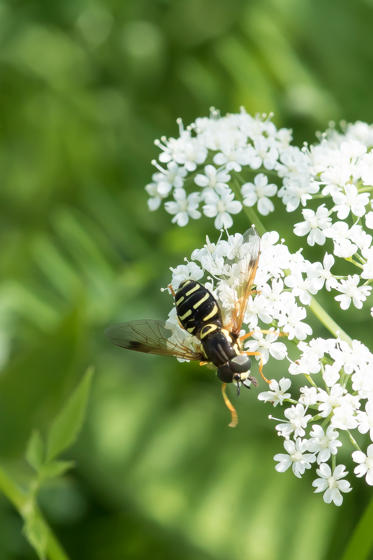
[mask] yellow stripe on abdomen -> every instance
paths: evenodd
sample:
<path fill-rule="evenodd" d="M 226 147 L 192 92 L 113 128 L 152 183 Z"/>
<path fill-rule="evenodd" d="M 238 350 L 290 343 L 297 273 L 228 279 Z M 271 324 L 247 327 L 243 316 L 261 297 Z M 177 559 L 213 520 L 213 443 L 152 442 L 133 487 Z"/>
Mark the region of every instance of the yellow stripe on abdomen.
<path fill-rule="evenodd" d="M 186 292 L 185 296 L 189 296 L 190 295 L 199 289 L 200 289 L 200 285 L 198 284 L 196 284 L 196 285 L 187 292 Z"/>
<path fill-rule="evenodd" d="M 184 315 L 179 317 L 180 321 L 182 321 L 189 317 L 192 313 L 192 311 L 190 308 Z"/>
<path fill-rule="evenodd" d="M 198 302 L 193 305 L 193 308 L 196 309 L 210 297 L 210 294 L 208 293 L 206 293 Z"/>
<path fill-rule="evenodd" d="M 218 308 L 216 304 L 215 303 L 212 310 L 209 314 L 204 317 L 203 316 L 203 321 L 207 321 L 209 320 L 217 314 L 218 310 Z"/>
<path fill-rule="evenodd" d="M 202 328 L 200 335 L 199 335 L 201 340 L 211 333 L 218 329 L 218 326 L 214 324 L 210 324 L 212 325 L 206 325 L 206 326 Z"/>

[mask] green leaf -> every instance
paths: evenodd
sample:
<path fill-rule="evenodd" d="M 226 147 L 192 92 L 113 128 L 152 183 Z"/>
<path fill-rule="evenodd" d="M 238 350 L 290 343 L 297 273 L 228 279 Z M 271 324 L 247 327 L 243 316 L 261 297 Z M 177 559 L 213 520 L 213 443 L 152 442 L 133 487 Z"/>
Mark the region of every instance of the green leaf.
<path fill-rule="evenodd" d="M 27 517 L 24 527 L 24 532 L 26 537 L 37 553 L 40 560 L 45 560 L 48 540 L 48 531 L 47 527 L 38 516 L 34 513 L 30 513 Z"/>
<path fill-rule="evenodd" d="M 43 464 L 45 455 L 44 443 L 41 436 L 39 431 L 34 430 L 31 435 L 28 442 L 26 452 L 26 459 L 29 464 L 38 472 Z"/>
<path fill-rule="evenodd" d="M 42 479 L 53 478 L 59 477 L 63 474 L 68 470 L 74 467 L 75 463 L 74 461 L 51 461 L 43 466 L 40 473 Z"/>
<path fill-rule="evenodd" d="M 81 428 L 84 418 L 88 397 L 93 372 L 93 368 L 89 368 L 86 373 L 83 379 L 62 410 L 52 424 L 47 437 L 47 461 L 51 460 L 74 443 Z"/>
<path fill-rule="evenodd" d="M 368 559 L 373 548 L 373 534 L 372 530 L 373 522 L 373 498 L 370 502 L 363 513 L 350 538 L 344 553 L 342 560 L 364 560 Z"/>

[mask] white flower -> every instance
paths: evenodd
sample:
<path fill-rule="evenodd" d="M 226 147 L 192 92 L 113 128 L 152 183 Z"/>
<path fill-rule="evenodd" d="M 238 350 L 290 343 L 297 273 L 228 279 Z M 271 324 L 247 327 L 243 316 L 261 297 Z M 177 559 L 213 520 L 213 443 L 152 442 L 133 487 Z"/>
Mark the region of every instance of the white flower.
<path fill-rule="evenodd" d="M 369 431 L 371 440 L 373 441 L 373 401 L 367 401 L 365 408 L 365 412 L 361 411 L 360 410 L 357 414 L 358 429 L 360 433 L 364 434 Z"/>
<path fill-rule="evenodd" d="M 345 258 L 351 257 L 357 250 L 357 246 L 351 242 L 350 238 L 351 234 L 349 226 L 344 222 L 335 222 L 332 226 L 324 230 L 325 236 L 333 239 L 334 243 L 334 255 Z"/>
<path fill-rule="evenodd" d="M 358 249 L 360 249 L 363 254 L 367 251 L 368 252 L 372 245 L 372 235 L 368 234 L 359 224 L 355 223 L 356 224 L 352 225 L 349 231 L 349 237 L 352 243 L 356 245 Z"/>
<path fill-rule="evenodd" d="M 359 465 L 353 470 L 357 477 L 361 477 L 365 476 L 366 481 L 368 485 L 373 486 L 373 444 L 370 444 L 367 449 L 367 453 L 365 454 L 361 451 L 356 451 L 352 453 L 352 458 Z"/>
<path fill-rule="evenodd" d="M 184 166 L 187 171 L 194 171 L 198 165 L 204 162 L 207 156 L 207 149 L 199 139 L 191 136 L 190 130 L 183 130 L 181 127 L 181 133 L 179 139 L 171 138 L 167 140 L 162 137 L 162 142 L 158 141 L 154 142 L 162 151 L 159 157 L 159 161 L 166 163 L 172 162 L 173 161 L 180 165 Z"/>
<path fill-rule="evenodd" d="M 322 375 L 323 375 L 323 379 L 328 387 L 331 387 L 337 383 L 340 379 L 340 369 L 341 365 L 337 362 L 332 363 L 334 364 L 326 364 L 324 367 Z"/>
<path fill-rule="evenodd" d="M 314 246 L 315 244 L 324 245 L 326 238 L 323 231 L 331 225 L 332 221 L 328 210 L 323 203 L 315 212 L 309 209 L 302 210 L 303 217 L 304 217 L 306 221 L 295 224 L 294 229 L 294 233 L 299 236 L 303 236 L 308 234 L 307 242 L 310 246 Z"/>
<path fill-rule="evenodd" d="M 284 440 L 284 447 L 288 454 L 276 454 L 273 459 L 279 463 L 274 468 L 279 472 L 284 472 L 291 466 L 295 476 L 299 478 L 304 474 L 305 470 L 311 468 L 311 463 L 315 462 L 315 455 L 306 452 L 307 450 L 307 442 L 298 438 L 297 438 L 295 442 L 291 440 Z"/>
<path fill-rule="evenodd" d="M 258 212 L 263 215 L 268 215 L 269 213 L 274 211 L 274 206 L 272 202 L 268 197 L 276 195 L 277 187 L 275 184 L 268 184 L 268 177 L 261 173 L 256 175 L 253 183 L 246 183 L 242 185 L 241 192 L 243 197 L 243 204 L 247 206 L 253 206 L 257 203 Z"/>
<path fill-rule="evenodd" d="M 369 229 L 373 229 L 373 211 L 369 211 L 365 216 L 366 227 Z"/>
<path fill-rule="evenodd" d="M 359 194 L 357 189 L 353 184 L 349 184 L 345 186 L 345 193 L 337 192 L 333 197 L 335 204 L 334 211 L 336 211 L 339 219 L 343 220 L 349 215 L 350 211 L 356 216 L 361 217 L 365 214 L 365 207 L 369 201 L 369 194 L 365 193 Z"/>
<path fill-rule="evenodd" d="M 342 442 L 338 438 L 338 433 L 332 426 L 328 426 L 325 433 L 321 426 L 314 424 L 310 433 L 311 438 L 308 442 L 308 449 L 317 454 L 317 463 L 323 463 L 329 460 L 331 455 L 336 455 L 338 451 L 338 447 L 342 446 Z"/>
<path fill-rule="evenodd" d="M 322 284 L 322 279 L 315 282 L 315 278 L 303 277 L 301 270 L 297 269 L 293 269 L 291 273 L 285 278 L 285 284 L 292 289 L 292 294 L 300 299 L 301 303 L 305 305 L 309 305 L 311 301 L 311 294 L 316 294 L 319 290 Z"/>
<path fill-rule="evenodd" d="M 244 166 L 249 164 L 249 152 L 248 148 L 239 145 L 243 139 L 237 140 L 228 137 L 227 135 L 224 139 L 220 139 L 220 147 L 222 151 L 216 154 L 213 158 L 213 160 L 216 165 L 223 166 L 229 171 L 234 170 L 232 171 L 240 172 Z"/>
<path fill-rule="evenodd" d="M 341 368 L 343 365 L 344 373 L 351 374 L 360 364 L 360 360 L 361 358 L 364 362 L 370 359 L 370 354 L 368 349 L 363 344 L 356 340 L 352 340 L 351 344 L 339 339 L 335 342 L 334 347 L 331 347 L 328 352 L 337 365 L 338 362 Z"/>
<path fill-rule="evenodd" d="M 184 189 L 176 189 L 174 192 L 174 197 L 175 201 L 169 201 L 165 203 L 165 208 L 167 212 L 174 215 L 172 222 L 180 226 L 185 226 L 188 222 L 190 217 L 197 220 L 202 214 L 198 211 L 199 197 L 198 193 L 193 193 L 188 196 L 187 197 Z"/>
<path fill-rule="evenodd" d="M 176 189 L 183 188 L 184 178 L 187 172 L 183 167 L 179 167 L 176 163 L 171 161 L 167 166 L 167 169 L 162 168 L 157 162 L 153 161 L 153 163 L 160 172 L 153 174 L 153 182 L 145 186 L 147 192 L 151 197 L 148 201 L 148 206 L 151 211 L 155 210 L 159 207 L 162 200 L 168 196 L 174 186 Z"/>
<path fill-rule="evenodd" d="M 228 228 L 232 227 L 233 221 L 230 214 L 236 214 L 240 212 L 242 208 L 241 202 L 234 200 L 234 195 L 230 189 L 221 186 L 217 187 L 215 191 L 207 190 L 204 196 L 205 204 L 203 207 L 204 214 L 210 218 L 215 217 L 214 225 L 217 229 Z"/>
<path fill-rule="evenodd" d="M 171 284 L 176 291 L 180 284 L 184 281 L 188 279 L 199 280 L 203 277 L 204 273 L 202 269 L 194 262 L 189 262 L 185 265 L 180 265 L 174 268 L 169 268 L 172 272 L 172 280 Z"/>
<path fill-rule="evenodd" d="M 363 265 L 363 269 L 361 275 L 362 279 L 373 279 L 373 247 L 368 248 L 370 249 L 365 249 L 362 253 L 365 259 L 367 259 L 365 264 Z"/>
<path fill-rule="evenodd" d="M 306 407 L 313 406 L 317 403 L 318 399 L 318 395 L 316 387 L 311 387 L 305 386 L 300 388 L 300 392 L 299 403 L 303 404 Z"/>
<path fill-rule="evenodd" d="M 337 465 L 333 472 L 331 470 L 329 465 L 323 462 L 316 471 L 320 478 L 315 479 L 312 484 L 315 488 L 314 493 L 324 492 L 323 498 L 326 503 L 333 503 L 339 507 L 343 501 L 342 491 L 344 493 L 350 492 L 352 489 L 349 482 L 343 479 L 348 473 L 345 469 L 345 465 Z"/>
<path fill-rule="evenodd" d="M 220 170 L 211 165 L 207 165 L 204 169 L 204 174 L 197 174 L 194 180 L 197 185 L 204 188 L 209 188 L 214 189 L 217 187 L 221 188 L 227 187 L 230 180 L 230 176 L 224 169 Z"/>
<path fill-rule="evenodd" d="M 273 404 L 273 406 L 282 405 L 283 401 L 290 398 L 291 394 L 286 392 L 290 387 L 291 383 L 290 379 L 286 378 L 281 378 L 279 382 L 275 380 L 271 380 L 269 385 L 270 391 L 263 392 L 258 395 L 258 399 L 265 402 L 269 402 Z"/>
<path fill-rule="evenodd" d="M 331 272 L 331 268 L 335 262 L 334 256 L 327 253 L 325 253 L 323 260 L 323 264 L 320 271 L 320 276 L 325 283 L 325 288 L 329 291 L 337 285 L 337 281 L 335 277 Z M 315 263 L 316 265 L 319 263 Z"/>
<path fill-rule="evenodd" d="M 343 401 L 343 397 L 346 393 L 345 388 L 338 384 L 335 384 L 331 389 L 330 394 L 322 390 L 319 391 L 319 400 L 321 404 L 319 406 L 320 415 L 327 418 L 334 408 L 342 405 Z"/>
<path fill-rule="evenodd" d="M 277 148 L 273 144 L 272 139 L 265 138 L 264 136 L 260 136 L 254 140 L 254 148 L 250 152 L 250 160 L 249 158 L 250 166 L 254 169 L 258 169 L 262 164 L 266 169 L 270 170 L 274 168 L 277 162 L 278 152 Z"/>
<path fill-rule="evenodd" d="M 282 342 L 278 342 L 278 335 L 273 329 L 270 332 L 264 335 L 259 331 L 255 331 L 251 339 L 246 343 L 246 348 L 251 351 L 260 351 L 262 358 L 263 364 L 267 363 L 269 359 L 269 354 L 273 357 L 278 360 L 282 360 L 286 357 L 287 353 L 286 345 Z"/>
<path fill-rule="evenodd" d="M 351 430 L 357 428 L 357 418 L 356 416 L 357 408 L 352 401 L 348 402 L 348 398 L 345 398 L 342 405 L 337 407 L 333 411 L 333 415 L 331 419 L 331 425 L 335 428 L 342 430 Z"/>
<path fill-rule="evenodd" d="M 349 308 L 352 300 L 354 305 L 357 309 L 361 309 L 364 302 L 370 294 L 372 288 L 369 286 L 358 286 L 360 279 L 359 275 L 356 274 L 352 276 L 348 275 L 346 280 L 342 279 L 336 288 L 336 289 L 343 294 L 335 297 L 335 300 L 339 302 L 341 309 L 345 310 Z"/>
<path fill-rule="evenodd" d="M 320 403 L 318 408 L 322 417 L 326 417 L 332 414 L 331 425 L 336 428 L 344 430 L 353 429 L 357 427 L 357 422 L 356 413 L 360 405 L 358 397 L 347 393 L 346 389 L 341 384 L 336 384 L 331 388 L 329 393 L 323 390 L 319 389 L 318 399 Z"/>
<path fill-rule="evenodd" d="M 157 189 L 161 192 L 166 196 L 171 190 L 174 186 L 175 189 L 182 188 L 184 183 L 184 178 L 187 174 L 187 170 L 185 168 L 178 165 L 172 161 L 167 164 L 167 169 L 165 169 L 159 165 L 155 160 L 151 163 L 153 163 L 160 173 L 153 174 L 153 179 L 157 184 Z"/>
<path fill-rule="evenodd" d="M 371 186 L 373 183 L 373 154 L 371 150 L 368 154 L 366 154 L 361 158 L 359 168 L 363 184 Z"/>
<path fill-rule="evenodd" d="M 320 348 L 320 344 L 318 344 L 318 338 L 310 341 L 308 344 L 303 342 L 299 343 L 298 348 L 302 351 L 302 355 L 296 361 L 291 363 L 289 367 L 289 372 L 294 375 L 303 374 L 314 374 L 319 372 L 321 368 L 320 359 L 324 356 L 324 351 Z"/>
<path fill-rule="evenodd" d="M 284 412 L 284 414 L 289 421 L 276 425 L 276 428 L 280 435 L 286 438 L 290 437 L 290 434 L 294 433 L 294 437 L 303 437 L 305 434 L 305 429 L 309 421 L 312 417 L 311 413 L 306 415 L 307 409 L 300 404 L 287 408 Z"/>
<path fill-rule="evenodd" d="M 296 338 L 302 340 L 306 339 L 308 335 L 312 334 L 312 330 L 310 326 L 301 320 L 306 318 L 306 310 L 302 307 L 296 305 L 296 303 L 292 302 L 290 296 L 286 302 L 286 307 L 280 310 L 279 319 L 279 325 L 283 331 L 288 333 L 289 340 Z"/>
<path fill-rule="evenodd" d="M 148 204 L 149 210 L 153 211 L 159 208 L 162 200 L 164 198 L 169 194 L 169 190 L 162 191 L 162 184 L 153 182 L 146 185 L 145 189 L 150 196 L 148 200 Z"/>
<path fill-rule="evenodd" d="M 318 193 L 319 188 L 316 182 L 311 182 L 308 174 L 305 175 L 300 175 L 284 177 L 283 185 L 278 192 L 279 197 L 282 198 L 283 202 L 286 206 L 286 211 L 291 212 L 297 209 L 300 203 L 304 206 L 308 200 L 312 198 L 312 194 Z"/>

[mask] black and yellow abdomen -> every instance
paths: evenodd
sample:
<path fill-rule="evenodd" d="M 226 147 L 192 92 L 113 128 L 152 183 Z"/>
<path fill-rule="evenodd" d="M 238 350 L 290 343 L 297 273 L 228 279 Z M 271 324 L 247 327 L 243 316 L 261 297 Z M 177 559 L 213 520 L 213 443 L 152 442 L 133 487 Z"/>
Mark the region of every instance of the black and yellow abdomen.
<path fill-rule="evenodd" d="M 241 352 L 237 336 L 223 327 L 221 312 L 216 300 L 209 290 L 197 281 L 191 280 L 186 280 L 179 287 L 175 294 L 175 302 L 177 315 L 182 327 L 201 341 L 204 354 L 207 360 L 216 366 L 219 379 L 225 383 L 234 381 L 245 384 L 249 378 L 252 383 L 253 379 L 249 374 L 251 365 L 251 359 Z"/>
<path fill-rule="evenodd" d="M 178 318 L 183 328 L 193 335 L 198 336 L 202 328 L 206 325 L 215 325 L 219 330 L 222 326 L 222 319 L 219 307 L 213 295 L 203 285 L 196 281 L 192 280 L 185 280 L 179 287 L 175 295 L 175 302 Z"/>

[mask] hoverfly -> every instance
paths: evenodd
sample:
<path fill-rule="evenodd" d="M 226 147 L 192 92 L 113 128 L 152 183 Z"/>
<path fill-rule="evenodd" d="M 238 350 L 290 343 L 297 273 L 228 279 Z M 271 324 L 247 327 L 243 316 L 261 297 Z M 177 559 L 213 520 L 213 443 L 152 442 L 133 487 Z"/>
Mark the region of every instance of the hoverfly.
<path fill-rule="evenodd" d="M 194 280 L 186 280 L 180 284 L 176 291 L 169 285 L 169 289 L 173 296 L 180 326 L 190 333 L 191 346 L 184 345 L 172 340 L 172 331 L 166 327 L 164 322 L 156 320 L 137 320 L 110 326 L 105 333 L 115 345 L 128 349 L 141 352 L 180 358 L 190 361 L 199 361 L 201 365 L 212 364 L 217 368 L 217 375 L 222 382 L 222 392 L 225 403 L 231 413 L 231 427 L 235 427 L 238 422 L 237 412 L 226 395 L 226 384 L 232 382 L 236 383 L 238 395 L 241 385 L 250 388 L 251 384 L 257 385 L 256 379 L 250 375 L 251 365 L 250 355 L 259 355 L 259 369 L 263 379 L 261 353 L 243 351 L 242 341 L 253 333 L 248 333 L 240 337 L 240 333 L 248 300 L 251 293 L 256 293 L 252 290 L 258 265 L 260 253 L 260 239 L 254 227 L 250 227 L 243 236 L 243 243 L 248 249 L 244 260 L 242 272 L 237 290 L 237 296 L 233 310 L 227 322 L 223 321 L 222 312 L 216 299 L 206 287 Z"/>

